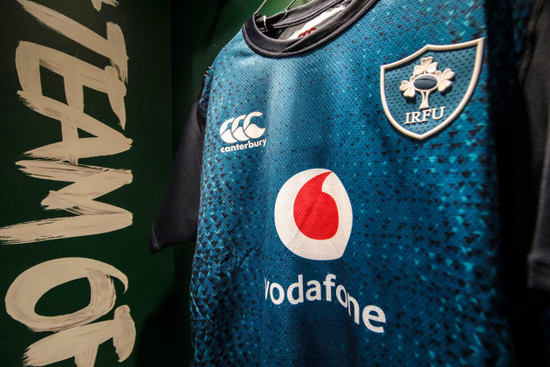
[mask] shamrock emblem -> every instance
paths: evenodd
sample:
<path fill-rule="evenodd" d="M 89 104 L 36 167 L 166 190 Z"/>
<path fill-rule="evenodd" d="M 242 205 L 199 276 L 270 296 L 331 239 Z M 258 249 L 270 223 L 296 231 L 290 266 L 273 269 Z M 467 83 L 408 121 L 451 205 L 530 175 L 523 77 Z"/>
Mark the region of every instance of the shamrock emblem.
<path fill-rule="evenodd" d="M 415 66 L 413 73 L 409 80 L 403 80 L 399 88 L 407 98 L 413 98 L 418 91 L 421 94 L 422 98 L 420 109 L 425 109 L 429 108 L 429 95 L 436 89 L 440 92 L 447 90 L 452 84 L 451 79 L 453 79 L 455 74 L 449 67 L 442 72 L 437 70 L 438 62 L 433 62 L 433 58 L 431 55 L 430 57 L 422 58 L 420 64 Z"/>

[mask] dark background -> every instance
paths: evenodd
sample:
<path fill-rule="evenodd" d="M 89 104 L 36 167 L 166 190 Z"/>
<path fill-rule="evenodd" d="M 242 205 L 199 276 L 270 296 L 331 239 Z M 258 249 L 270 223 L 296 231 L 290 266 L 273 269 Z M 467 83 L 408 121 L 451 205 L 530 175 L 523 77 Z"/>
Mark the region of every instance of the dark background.
<path fill-rule="evenodd" d="M 128 304 L 137 330 L 136 343 L 130 357 L 122 363 L 118 363 L 111 339 L 100 345 L 95 366 L 160 366 L 189 365 L 192 353 L 190 341 L 188 301 L 189 277 L 194 245 L 186 244 L 152 255 L 148 247 L 149 232 L 159 208 L 175 152 L 190 108 L 198 92 L 203 75 L 219 50 L 230 40 L 261 3 L 242 0 L 189 2 L 164 0 L 120 0 L 116 7 L 103 3 L 101 11 L 95 11 L 91 1 L 36 0 L 36 2 L 61 13 L 105 38 L 107 21 L 118 24 L 123 32 L 129 60 L 127 91 L 125 99 L 127 123 L 123 131 L 118 124 L 105 94 L 86 88 L 84 93 L 86 113 L 121 132 L 133 141 L 132 149 L 116 155 L 79 160 L 82 164 L 133 171 L 133 182 L 97 199 L 133 212 L 133 225 L 111 233 L 18 245 L 0 245 L 0 293 L 3 298 L 12 283 L 23 271 L 49 260 L 70 257 L 84 257 L 104 262 L 115 267 L 129 278 L 129 288 L 125 294 L 119 280 L 114 280 L 117 293 L 116 304 L 111 312 L 96 321 L 112 320 L 114 308 Z M 33 178 L 20 171 L 14 163 L 25 158 L 24 152 L 61 140 L 60 121 L 43 116 L 27 107 L 16 94 L 21 88 L 15 66 L 15 52 L 19 41 L 29 41 L 58 50 L 101 68 L 109 65 L 108 59 L 46 27 L 25 11 L 16 0 L 5 0 L 1 4 L 0 102 L 2 117 L 0 124 L 0 227 L 36 220 L 65 216 L 70 214 L 43 209 L 40 203 L 50 191 L 64 188 L 68 183 Z M 0 313 L 0 366 L 23 366 L 22 358 L 27 346 L 53 333 L 33 331 L 9 316 L 2 301 L 3 309 Z M 77 311 L 89 304 L 90 288 L 86 279 L 80 279 L 54 288 L 40 299 L 36 307 L 37 314 L 53 316 Z M 65 102 L 63 78 L 41 67 L 41 78 L 44 95 Z M 270 15 L 285 8 L 290 1 L 271 0 L 263 7 L 261 13 Z M 74 359 L 68 359 L 54 366 L 75 366 Z M 306 2 L 297 0 L 293 7 Z"/>

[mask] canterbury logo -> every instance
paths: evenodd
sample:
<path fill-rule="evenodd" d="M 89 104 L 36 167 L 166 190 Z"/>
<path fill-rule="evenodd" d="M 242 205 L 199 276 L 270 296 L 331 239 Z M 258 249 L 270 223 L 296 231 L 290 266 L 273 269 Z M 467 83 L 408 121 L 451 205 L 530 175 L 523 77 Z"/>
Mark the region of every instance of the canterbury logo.
<path fill-rule="evenodd" d="M 255 111 L 247 115 L 243 115 L 229 119 L 222 123 L 220 130 L 220 135 L 223 141 L 227 143 L 232 144 L 239 142 L 245 142 L 251 139 L 256 139 L 262 136 L 265 132 L 265 128 L 261 128 L 251 122 L 251 118 L 263 116 L 264 115 L 260 112 Z"/>

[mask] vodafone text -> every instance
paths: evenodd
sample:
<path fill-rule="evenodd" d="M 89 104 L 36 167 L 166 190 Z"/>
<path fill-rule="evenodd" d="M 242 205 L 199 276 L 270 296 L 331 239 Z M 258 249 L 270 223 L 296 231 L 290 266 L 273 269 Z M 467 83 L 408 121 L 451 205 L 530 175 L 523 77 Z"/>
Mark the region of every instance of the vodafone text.
<path fill-rule="evenodd" d="M 304 287 L 303 274 L 299 274 L 297 283 L 293 283 L 285 290 L 283 286 L 264 278 L 265 294 L 265 299 L 270 301 L 276 305 L 280 305 L 285 301 L 285 297 L 291 305 L 296 305 L 308 301 L 320 301 L 324 299 L 328 302 L 332 302 L 333 298 L 333 288 L 335 287 L 334 293 L 337 300 L 342 306 L 348 310 L 348 313 L 353 319 L 356 324 L 360 325 L 360 307 L 356 299 L 349 295 L 343 285 L 335 285 L 336 275 L 332 274 L 327 275 L 321 286 L 321 282 L 316 280 L 311 280 L 306 283 L 307 287 L 304 299 Z M 373 305 L 369 305 L 364 307 L 361 313 L 361 317 L 364 324 L 370 331 L 377 333 L 384 333 L 384 325 L 386 322 L 385 312 L 380 308 Z"/>

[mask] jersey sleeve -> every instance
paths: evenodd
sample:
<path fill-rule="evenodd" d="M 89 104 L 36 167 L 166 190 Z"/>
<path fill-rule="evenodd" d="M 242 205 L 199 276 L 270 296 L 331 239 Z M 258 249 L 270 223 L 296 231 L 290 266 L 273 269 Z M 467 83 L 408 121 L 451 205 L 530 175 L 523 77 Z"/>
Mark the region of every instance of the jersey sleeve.
<path fill-rule="evenodd" d="M 157 252 L 166 247 L 180 243 L 194 241 L 197 233 L 198 216 L 200 196 L 200 180 L 205 124 L 205 115 L 204 110 L 201 106 L 202 96 L 199 96 L 194 103 L 179 144 L 177 153 L 161 208 L 153 227 L 150 239 L 150 248 L 152 252 Z"/>
<path fill-rule="evenodd" d="M 538 187 L 538 194 L 535 229 L 531 251 L 528 257 L 529 277 L 529 287 L 550 291 L 550 140 L 548 127 L 550 123 L 550 64 L 547 60 L 550 60 L 550 1 L 539 1 L 533 12 L 534 18 L 531 25 L 531 54 L 525 77 L 524 91 L 531 136 L 532 165 L 534 172 L 533 176 Z"/>

